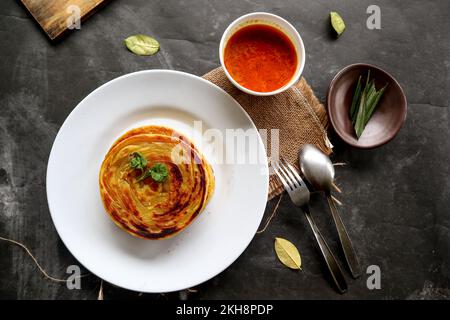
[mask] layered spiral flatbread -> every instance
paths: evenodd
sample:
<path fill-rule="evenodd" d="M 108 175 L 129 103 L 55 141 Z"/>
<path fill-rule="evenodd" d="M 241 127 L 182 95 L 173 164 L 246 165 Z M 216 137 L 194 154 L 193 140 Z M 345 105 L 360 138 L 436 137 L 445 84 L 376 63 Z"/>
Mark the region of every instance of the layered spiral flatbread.
<path fill-rule="evenodd" d="M 211 167 L 203 156 L 190 141 L 172 129 L 159 126 L 146 126 L 131 130 L 119 138 L 113 145 L 105 157 L 100 170 L 99 180 L 101 197 L 106 210 L 114 222 L 122 229 L 137 237 L 148 239 L 163 239 L 174 235 L 186 228 L 205 207 L 214 191 L 214 175 Z M 157 182 L 150 177 L 139 182 L 140 171 L 131 167 L 130 158 L 136 152 L 140 153 L 148 162 L 147 167 L 151 168 L 155 164 L 162 164 L 167 168 L 168 174 L 166 179 L 162 182 Z"/>

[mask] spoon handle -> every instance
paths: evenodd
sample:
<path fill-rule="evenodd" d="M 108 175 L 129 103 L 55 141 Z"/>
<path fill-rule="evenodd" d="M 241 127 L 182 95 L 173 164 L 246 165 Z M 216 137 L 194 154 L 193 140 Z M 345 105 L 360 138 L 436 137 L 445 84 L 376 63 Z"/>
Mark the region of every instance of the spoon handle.
<path fill-rule="evenodd" d="M 334 282 L 338 289 L 341 294 L 347 292 L 347 284 L 344 277 L 343 273 L 340 267 L 330 249 L 318 228 L 313 219 L 309 210 L 308 206 L 304 205 L 302 208 L 313 232 L 326 263 Z"/>
<path fill-rule="evenodd" d="M 355 279 L 361 276 L 361 267 L 352 243 L 350 239 L 347 231 L 343 223 L 338 210 L 331 196 L 331 193 L 328 191 L 326 195 L 333 219 L 335 223 L 342 248 L 348 265 L 350 269 L 352 275 Z"/>

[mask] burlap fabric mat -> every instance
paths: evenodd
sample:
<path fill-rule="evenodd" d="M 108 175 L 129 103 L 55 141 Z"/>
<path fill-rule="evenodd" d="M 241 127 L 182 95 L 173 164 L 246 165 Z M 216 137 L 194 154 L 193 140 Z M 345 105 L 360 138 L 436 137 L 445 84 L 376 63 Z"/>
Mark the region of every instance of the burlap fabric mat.
<path fill-rule="evenodd" d="M 258 129 L 267 129 L 268 135 L 270 135 L 270 129 L 279 129 L 279 155 L 284 158 L 298 169 L 298 152 L 300 147 L 304 144 L 308 143 L 313 144 L 327 154 L 330 154 L 332 146 L 329 142 L 326 131 L 328 120 L 325 108 L 315 96 L 311 88 L 303 78 L 293 87 L 280 94 L 273 96 L 260 97 L 247 94 L 238 89 L 229 81 L 221 67 L 215 69 L 203 76 L 205 78 L 223 89 L 233 97 L 246 111 L 252 119 Z M 282 193 L 283 189 L 280 181 L 272 174 L 269 181 L 268 200 Z M 268 151 L 270 150 L 270 140 L 266 147 Z M 270 164 L 270 154 L 268 154 L 269 158 Z"/>

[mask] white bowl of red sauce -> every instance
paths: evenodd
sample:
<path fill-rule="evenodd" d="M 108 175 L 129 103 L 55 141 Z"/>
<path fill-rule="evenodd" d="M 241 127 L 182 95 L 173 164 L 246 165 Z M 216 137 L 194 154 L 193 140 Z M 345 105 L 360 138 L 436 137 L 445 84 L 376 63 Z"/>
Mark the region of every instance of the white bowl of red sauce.
<path fill-rule="evenodd" d="M 223 34 L 220 44 L 220 60 L 225 73 L 229 79 L 236 87 L 245 92 L 253 95 L 262 96 L 274 95 L 282 92 L 294 85 L 299 80 L 305 65 L 305 49 L 302 39 L 297 31 L 288 21 L 274 14 L 259 12 L 243 15 L 230 24 Z"/>

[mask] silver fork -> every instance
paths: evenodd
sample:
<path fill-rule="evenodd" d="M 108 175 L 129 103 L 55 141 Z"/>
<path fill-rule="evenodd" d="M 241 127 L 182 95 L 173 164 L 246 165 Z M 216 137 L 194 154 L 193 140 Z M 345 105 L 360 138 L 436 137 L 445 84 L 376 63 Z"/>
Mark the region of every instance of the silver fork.
<path fill-rule="evenodd" d="M 272 163 L 272 167 L 279 178 L 294 204 L 302 209 L 307 219 L 312 230 L 333 280 L 339 292 L 344 294 L 347 290 L 347 285 L 342 271 L 334 256 L 313 219 L 308 206 L 310 195 L 309 190 L 304 182 L 294 167 L 288 163 L 282 158 L 280 162 L 274 161 Z"/>

